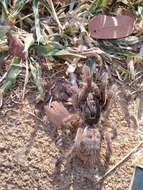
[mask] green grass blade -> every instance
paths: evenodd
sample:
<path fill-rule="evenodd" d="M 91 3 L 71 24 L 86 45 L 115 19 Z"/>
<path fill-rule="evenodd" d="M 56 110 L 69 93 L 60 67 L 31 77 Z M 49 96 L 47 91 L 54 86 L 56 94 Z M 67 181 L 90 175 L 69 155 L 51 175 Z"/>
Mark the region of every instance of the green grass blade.
<path fill-rule="evenodd" d="M 71 52 L 65 49 L 59 51 L 54 55 L 58 57 L 66 60 L 67 59 L 73 59 L 71 58 L 81 57 L 81 55 L 74 53 Z"/>
<path fill-rule="evenodd" d="M 39 55 L 44 56 L 54 56 L 59 50 L 60 49 L 50 46 L 46 45 L 48 46 L 44 46 L 38 45 L 40 46 L 35 46 L 36 53 Z"/>
<path fill-rule="evenodd" d="M 90 11 L 92 14 L 96 14 L 98 11 L 103 10 L 106 8 L 109 2 L 109 0 L 94 0 L 91 6 Z"/>
<path fill-rule="evenodd" d="M 17 76 L 20 74 L 21 70 L 21 64 L 20 66 L 21 61 L 17 58 L 13 58 L 11 66 L 8 72 L 7 73 L 6 77 L 1 86 L 0 87 L 0 95 L 4 94 L 5 92 L 9 90 L 16 81 Z"/>
<path fill-rule="evenodd" d="M 105 64 L 107 64 L 111 66 L 114 71 L 118 70 L 120 72 L 123 74 L 125 74 L 130 75 L 130 71 L 129 70 L 122 67 L 119 63 L 115 63 L 114 61 L 110 61 L 109 59 L 103 58 Z"/>
<path fill-rule="evenodd" d="M 0 0 L 1 5 L 2 4 L 6 14 L 7 14 L 8 16 L 9 12 L 7 5 L 7 1 L 5 0 Z"/>
<path fill-rule="evenodd" d="M 133 52 L 129 50 L 125 49 L 121 49 L 117 48 L 119 49 L 115 48 L 116 49 L 109 47 L 110 48 L 107 47 L 102 49 L 104 50 L 102 51 L 108 52 L 106 53 L 112 54 L 116 56 L 127 57 L 131 56 L 135 56 L 136 54 Z"/>
<path fill-rule="evenodd" d="M 32 58 L 31 57 L 30 63 L 30 67 L 33 80 L 37 88 L 39 93 L 38 100 L 40 99 L 40 100 L 42 99 L 43 101 L 44 97 L 44 91 L 42 77 L 42 73 L 40 65 Z"/>
<path fill-rule="evenodd" d="M 16 16 L 18 15 L 25 5 L 26 3 L 23 1 L 16 1 L 16 5 L 14 9 L 10 12 L 11 15 L 15 17 Z"/>
<path fill-rule="evenodd" d="M 36 33 L 37 41 L 38 43 L 42 41 L 43 38 L 41 33 L 40 24 L 39 13 L 38 6 L 40 1 L 38 0 L 34 0 L 33 3 L 33 10 L 35 19 L 35 23 Z"/>
<path fill-rule="evenodd" d="M 123 46 L 131 46 L 136 44 L 139 43 L 139 37 L 135 36 L 130 36 L 122 39 L 112 40 L 111 39 L 111 43 L 118 46 L 120 45 Z"/>
<path fill-rule="evenodd" d="M 35 48 L 36 52 L 40 57 L 40 55 L 43 56 L 51 56 L 60 58 L 64 60 L 65 60 L 77 57 L 83 57 L 79 54 L 73 53 L 65 49 L 61 50 L 57 48 L 53 47 L 45 46 L 36 46 Z"/>

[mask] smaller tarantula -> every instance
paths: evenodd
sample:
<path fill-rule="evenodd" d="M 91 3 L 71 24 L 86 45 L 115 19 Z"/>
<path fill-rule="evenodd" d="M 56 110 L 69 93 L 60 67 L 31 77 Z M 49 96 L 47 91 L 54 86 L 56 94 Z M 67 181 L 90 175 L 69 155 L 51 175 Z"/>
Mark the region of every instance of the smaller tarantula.
<path fill-rule="evenodd" d="M 111 145 L 112 143 L 112 139 L 116 137 L 117 133 L 116 132 L 116 128 L 113 124 L 111 133 L 106 132 L 107 122 L 108 117 L 110 110 L 110 106 L 113 99 L 113 93 L 117 92 L 116 86 L 113 85 L 109 88 L 109 77 L 107 72 L 103 72 L 101 76 L 97 80 L 95 84 L 91 79 L 89 68 L 85 65 L 82 70 L 82 78 L 79 87 L 75 86 L 67 86 L 67 90 L 72 91 L 72 104 L 74 108 L 74 113 L 79 113 L 80 119 L 79 127 L 77 130 L 76 136 L 74 140 L 74 144 L 64 158 L 68 164 L 75 155 L 86 164 L 92 166 L 97 166 L 100 170 L 102 166 L 102 168 L 106 169 L 108 165 L 112 151 Z M 104 147 L 105 150 L 104 163 L 101 162 L 101 157 L 103 146 L 103 140 L 106 147 Z M 69 118 L 65 121 L 68 121 L 72 118 Z M 61 163 L 60 161 L 56 163 Z"/>

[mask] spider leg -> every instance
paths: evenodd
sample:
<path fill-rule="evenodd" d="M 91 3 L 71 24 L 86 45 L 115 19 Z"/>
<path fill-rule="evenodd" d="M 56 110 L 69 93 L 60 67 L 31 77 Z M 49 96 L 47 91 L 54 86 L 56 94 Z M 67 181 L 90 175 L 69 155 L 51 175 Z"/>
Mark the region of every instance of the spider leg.
<path fill-rule="evenodd" d="M 111 134 L 112 134 L 111 138 L 114 139 L 117 137 L 117 128 L 118 126 L 116 122 L 114 121 L 113 120 L 112 124 L 111 128 L 112 126 Z"/>
<path fill-rule="evenodd" d="M 99 169 L 101 169 L 102 165 L 100 157 L 101 145 L 101 138 L 102 138 L 99 130 L 94 130 L 94 141 L 95 145 L 94 150 L 94 163 L 96 163 L 97 164 Z"/>
<path fill-rule="evenodd" d="M 55 165 L 55 166 L 58 170 L 59 173 L 61 166 L 61 164 L 65 161 L 66 161 L 66 165 L 69 166 L 70 166 L 71 161 L 76 154 L 79 148 L 82 137 L 83 132 L 83 128 L 78 128 L 74 142 L 74 143 L 70 149 L 65 155 L 58 159 Z"/>
<path fill-rule="evenodd" d="M 105 170 L 107 169 L 109 164 L 112 152 L 112 138 L 111 134 L 107 133 L 105 134 L 106 148 L 105 158 L 105 162 L 104 166 Z"/>

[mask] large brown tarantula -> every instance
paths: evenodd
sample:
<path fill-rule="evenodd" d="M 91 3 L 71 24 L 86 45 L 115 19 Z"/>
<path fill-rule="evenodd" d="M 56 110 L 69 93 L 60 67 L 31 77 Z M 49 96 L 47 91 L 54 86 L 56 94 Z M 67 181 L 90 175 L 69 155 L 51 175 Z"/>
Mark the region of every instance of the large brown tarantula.
<path fill-rule="evenodd" d="M 71 95 L 72 107 L 73 107 L 72 112 L 74 114 L 69 114 L 69 113 L 62 103 L 61 107 L 62 107 L 62 117 L 60 117 L 60 109 L 58 112 L 59 103 L 56 102 L 56 107 L 55 109 L 59 115 L 57 123 L 55 121 L 51 116 L 51 112 L 55 113 L 54 112 L 53 108 L 45 107 L 46 112 L 48 117 L 51 118 L 51 122 L 55 123 L 57 125 L 74 127 L 72 126 L 78 126 L 73 146 L 71 148 L 64 158 L 69 162 L 70 162 L 73 157 L 76 156 L 86 164 L 92 166 L 102 167 L 106 168 L 109 162 L 112 150 L 111 148 L 112 140 L 116 135 L 116 130 L 114 125 L 110 133 L 106 131 L 107 129 L 107 120 L 109 113 L 111 104 L 113 99 L 113 95 L 116 91 L 116 86 L 109 84 L 109 76 L 107 71 L 102 71 L 100 76 L 100 73 L 97 77 L 95 72 L 92 77 L 89 68 L 85 64 L 82 69 L 82 73 L 81 80 L 78 85 L 74 80 L 73 85 L 69 84 L 65 84 L 65 90 Z M 104 160 L 104 164 L 101 160 L 101 155 L 105 153 Z M 91 80 L 95 77 L 95 81 Z M 104 151 L 102 151 L 103 147 L 104 143 Z"/>
<path fill-rule="evenodd" d="M 70 151 L 66 154 L 66 158 L 69 161 L 75 156 L 79 157 L 84 163 L 91 166 L 95 165 L 100 167 L 102 165 L 106 167 L 110 159 L 111 154 L 112 150 L 111 148 L 112 140 L 116 135 L 116 129 L 113 125 L 110 133 L 106 132 L 107 122 L 108 117 L 110 110 L 111 104 L 113 99 L 113 95 L 117 90 L 115 85 L 109 85 L 109 78 L 108 73 L 104 71 L 101 75 L 97 78 L 96 83 L 91 80 L 91 76 L 89 68 L 85 65 L 82 70 L 82 81 L 79 88 L 73 86 L 73 93 L 72 98 L 74 109 L 79 112 L 82 119 L 82 122 L 77 130 L 76 136 L 72 147 Z M 101 164 L 101 151 L 102 147 L 101 143 L 104 141 L 106 151 L 105 152 L 105 162 Z"/>

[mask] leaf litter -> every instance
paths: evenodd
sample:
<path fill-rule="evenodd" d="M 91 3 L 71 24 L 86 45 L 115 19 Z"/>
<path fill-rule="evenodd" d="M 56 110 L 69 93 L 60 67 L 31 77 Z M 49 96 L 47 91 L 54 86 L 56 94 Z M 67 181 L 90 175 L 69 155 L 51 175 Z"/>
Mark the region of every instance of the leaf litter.
<path fill-rule="evenodd" d="M 93 183 L 97 184 L 99 179 L 108 173 L 108 169 L 110 165 L 113 154 L 112 148 L 119 137 L 122 138 L 115 123 L 109 119 L 110 113 L 113 105 L 117 104 L 120 108 L 127 125 L 131 130 L 131 120 L 136 121 L 134 116 L 129 111 L 128 106 L 133 99 L 132 94 L 136 94 L 140 99 L 138 109 L 138 120 L 142 118 L 142 88 L 139 81 L 142 79 L 142 72 L 138 75 L 138 71 L 142 70 L 142 66 L 139 62 L 135 62 L 136 56 L 142 56 L 142 38 L 141 28 L 137 28 L 136 25 L 141 25 L 142 17 L 140 3 L 119 1 L 115 2 L 102 0 L 94 1 L 52 1 L 37 0 L 24 2 L 14 1 L 2 1 L 0 7 L 2 14 L 0 26 L 2 30 L 2 35 L 0 43 L 7 48 L 2 48 L 1 52 L 6 54 L 3 59 L 12 60 L 5 74 L 3 72 L 0 89 L 1 95 L 1 109 L 3 105 L 2 101 L 6 92 L 11 90 L 21 72 L 25 71 L 22 99 L 26 102 L 26 91 L 32 77 L 32 82 L 35 86 L 38 92 L 34 102 L 39 109 L 39 113 L 35 111 L 43 121 L 46 114 L 46 120 L 57 128 L 57 133 L 61 130 L 66 132 L 72 142 L 61 157 L 57 159 L 55 170 L 58 170 L 58 177 L 62 176 L 63 172 L 60 166 L 64 167 L 65 173 L 72 166 L 76 157 L 87 169 L 94 168 L 94 177 L 88 177 Z M 51 71 L 47 70 L 49 63 L 53 63 Z M 55 73 L 60 72 L 60 67 L 65 68 L 61 75 Z M 126 93 L 126 89 L 130 89 L 130 93 Z M 96 188 L 101 189 L 102 183 Z M 50 77 L 52 71 L 55 77 Z M 3 30 L 6 25 L 7 29 Z M 126 12 L 130 12 L 129 16 Z"/>

